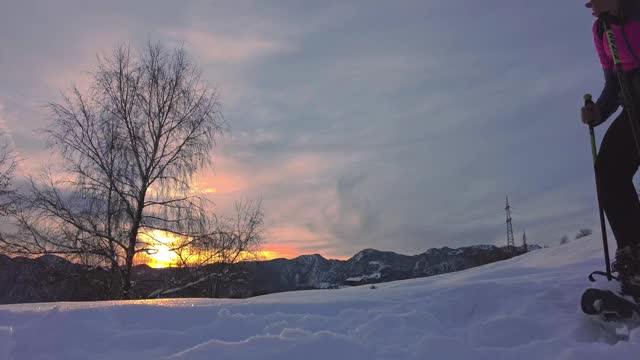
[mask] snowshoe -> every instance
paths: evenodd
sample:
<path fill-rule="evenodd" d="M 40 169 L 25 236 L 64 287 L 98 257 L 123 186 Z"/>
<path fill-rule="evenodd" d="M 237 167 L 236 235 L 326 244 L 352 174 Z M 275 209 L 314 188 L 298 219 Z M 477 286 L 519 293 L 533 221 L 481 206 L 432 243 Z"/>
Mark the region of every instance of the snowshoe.
<path fill-rule="evenodd" d="M 581 306 L 584 313 L 588 315 L 593 320 L 615 341 L 628 341 L 632 329 L 640 325 L 640 306 L 627 298 L 612 291 L 591 288 L 584 292 L 581 299 Z"/>
<path fill-rule="evenodd" d="M 626 298 L 611 291 L 589 288 L 583 294 L 581 300 L 581 306 L 584 313 L 590 315 L 598 315 L 607 321 L 616 320 L 623 320 L 640 319 L 640 305 Z"/>

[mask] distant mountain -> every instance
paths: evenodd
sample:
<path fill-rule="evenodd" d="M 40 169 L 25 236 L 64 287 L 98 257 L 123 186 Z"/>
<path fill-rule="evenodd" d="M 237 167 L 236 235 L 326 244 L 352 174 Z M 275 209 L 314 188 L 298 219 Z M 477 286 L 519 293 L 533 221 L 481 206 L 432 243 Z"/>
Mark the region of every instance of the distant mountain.
<path fill-rule="evenodd" d="M 305 289 L 313 289 L 332 288 L 341 286 L 360 285 L 430 276 L 466 269 L 510 258 L 524 253 L 523 249 L 517 248 L 513 252 L 504 247 L 480 245 L 454 249 L 447 248 L 431 249 L 419 255 L 410 256 L 370 249 L 364 249 L 346 261 L 328 260 L 319 255 L 303 256 L 291 260 L 281 259 L 257 262 L 250 262 L 242 264 L 254 276 L 250 287 L 258 293 L 267 293 Z M 530 250 L 540 249 L 540 246 L 533 245 Z"/>
<path fill-rule="evenodd" d="M 366 248 L 347 260 L 330 260 L 318 255 L 306 255 L 291 259 L 277 259 L 266 261 L 255 261 L 240 263 L 233 270 L 238 274 L 233 281 L 216 283 L 216 277 L 212 275 L 216 266 L 212 265 L 195 272 L 187 272 L 183 269 L 153 269 L 144 265 L 135 267 L 133 275 L 134 284 L 133 291 L 139 299 L 151 296 L 174 297 L 210 297 L 217 293 L 219 297 L 243 298 L 268 293 L 309 289 L 326 289 L 391 281 L 430 276 L 466 269 L 510 258 L 525 252 L 520 248 L 510 251 L 504 247 L 481 245 L 455 249 L 447 248 L 431 249 L 421 254 L 410 256 Z M 112 273 L 100 268 L 91 268 L 70 262 L 60 257 L 49 255 L 34 259 L 22 257 L 10 258 L 0 254 L 0 303 L 14 303 L 64 301 L 107 300 L 119 285 Z M 528 248 L 534 250 L 541 247 L 533 245 Z"/>
<path fill-rule="evenodd" d="M 109 299 L 110 293 L 105 285 L 109 283 L 110 274 L 102 269 L 92 269 L 82 265 L 70 262 L 58 256 L 48 255 L 35 259 L 24 257 L 11 258 L 0 254 L 0 304 L 61 301 L 80 301 L 103 300 Z"/>

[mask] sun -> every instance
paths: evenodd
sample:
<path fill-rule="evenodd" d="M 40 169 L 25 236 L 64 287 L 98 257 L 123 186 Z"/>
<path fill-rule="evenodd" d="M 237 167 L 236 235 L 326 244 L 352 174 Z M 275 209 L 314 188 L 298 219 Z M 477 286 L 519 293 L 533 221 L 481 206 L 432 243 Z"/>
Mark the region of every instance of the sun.
<path fill-rule="evenodd" d="M 143 254 L 144 263 L 153 268 L 165 268 L 175 266 L 177 266 L 179 262 L 179 256 L 173 249 L 178 244 L 179 238 L 173 234 L 164 231 L 156 230 L 146 231 L 140 233 L 139 238 L 145 250 L 142 254 Z"/>
<path fill-rule="evenodd" d="M 166 245 L 155 245 L 153 249 L 150 249 L 147 253 L 151 259 L 147 264 L 149 266 L 155 268 L 164 268 L 173 266 L 177 263 L 178 257 L 176 253 L 172 251 L 170 247 Z"/>

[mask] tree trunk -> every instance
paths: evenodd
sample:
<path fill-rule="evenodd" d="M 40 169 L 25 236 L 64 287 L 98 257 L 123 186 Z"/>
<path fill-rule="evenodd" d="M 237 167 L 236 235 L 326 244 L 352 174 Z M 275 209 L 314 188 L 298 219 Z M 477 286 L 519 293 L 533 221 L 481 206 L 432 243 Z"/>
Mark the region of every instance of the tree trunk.
<path fill-rule="evenodd" d="M 214 298 L 218 298 L 219 297 L 220 283 L 220 279 L 217 279 L 215 285 L 214 294 Z"/>
<path fill-rule="evenodd" d="M 131 278 L 131 271 L 133 263 L 133 260 L 135 253 L 134 251 L 127 251 L 127 254 L 125 264 L 125 268 L 123 276 L 122 291 L 122 296 L 124 300 L 130 300 Z"/>

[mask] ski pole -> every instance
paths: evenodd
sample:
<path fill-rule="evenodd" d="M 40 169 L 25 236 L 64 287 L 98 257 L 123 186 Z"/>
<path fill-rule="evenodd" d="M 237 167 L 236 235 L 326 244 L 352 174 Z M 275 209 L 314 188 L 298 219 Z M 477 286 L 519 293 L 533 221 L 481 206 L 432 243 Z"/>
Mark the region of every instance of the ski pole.
<path fill-rule="evenodd" d="M 601 194 L 599 181 L 596 166 L 598 153 L 595 134 L 595 130 L 593 125 L 589 125 L 589 128 L 591 144 L 595 178 L 596 186 L 596 190 L 599 212 L 604 251 L 607 280 L 611 281 L 612 279 L 611 268 L 606 225 L 605 220 L 604 210 L 601 204 Z M 585 106 L 593 103 L 592 96 L 591 94 L 584 94 L 584 102 Z"/>
<path fill-rule="evenodd" d="M 627 76 L 625 75 L 624 70 L 616 43 L 615 35 L 611 27 L 612 17 L 610 14 L 603 14 L 600 18 L 604 26 L 605 33 L 607 37 L 610 47 L 618 79 L 623 96 L 624 108 L 631 126 L 632 132 L 634 139 L 638 156 L 640 156 L 640 124 L 638 121 L 632 90 Z"/>

